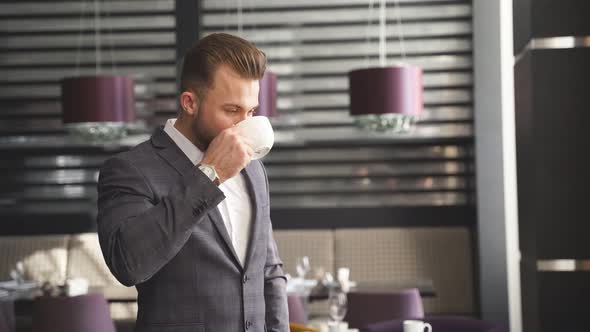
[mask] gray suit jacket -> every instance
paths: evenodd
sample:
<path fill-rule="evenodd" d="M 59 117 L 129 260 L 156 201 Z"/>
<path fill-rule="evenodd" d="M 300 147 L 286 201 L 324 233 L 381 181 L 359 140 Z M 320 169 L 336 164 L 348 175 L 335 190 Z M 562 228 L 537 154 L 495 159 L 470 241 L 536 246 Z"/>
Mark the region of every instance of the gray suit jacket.
<path fill-rule="evenodd" d="M 198 170 L 165 132 L 160 128 L 149 140 L 106 161 L 100 171 L 98 190 L 98 232 L 103 255 L 113 275 L 124 285 L 137 287 L 139 307 L 136 330 L 143 332 L 160 331 L 164 332 L 207 331 L 211 332 L 238 331 L 288 331 L 288 318 L 285 288 L 286 281 L 272 232 L 269 210 L 268 182 L 264 168 L 259 161 L 253 161 L 243 170 L 252 200 L 253 218 L 249 243 L 244 268 L 239 262 L 217 206 L 224 198 L 223 192 Z"/>

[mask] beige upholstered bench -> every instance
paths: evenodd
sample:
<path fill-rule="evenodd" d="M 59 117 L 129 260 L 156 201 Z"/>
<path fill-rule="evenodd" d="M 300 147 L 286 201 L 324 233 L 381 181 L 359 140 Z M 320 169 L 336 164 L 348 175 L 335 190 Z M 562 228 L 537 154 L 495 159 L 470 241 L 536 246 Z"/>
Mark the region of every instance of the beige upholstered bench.
<path fill-rule="evenodd" d="M 22 261 L 25 269 L 26 280 L 34 280 L 40 283 L 47 281 L 57 284 L 63 284 L 67 278 L 82 277 L 88 279 L 90 287 L 124 287 L 112 275 L 104 262 L 96 233 L 88 233 L 87 234 L 69 235 L 17 236 L 6 236 L 0 237 L 0 280 L 7 280 L 11 269 L 15 268 L 17 261 Z M 135 320 L 137 309 L 136 303 L 110 303 L 111 316 L 116 320 Z"/>
<path fill-rule="evenodd" d="M 286 272 L 295 275 L 295 258 L 306 255 L 311 258 L 312 268 L 323 267 L 325 271 L 333 272 L 339 267 L 351 267 L 351 279 L 358 281 L 428 279 L 433 280 L 437 296 L 433 298 L 424 298 L 426 313 L 465 314 L 474 314 L 474 285 L 472 247 L 471 235 L 466 228 L 393 228 L 293 230 L 275 230 L 275 236 Z M 67 278 L 80 277 L 86 278 L 91 286 L 110 287 L 124 287 L 112 276 L 103 259 L 96 233 L 76 234 L 78 235 L 12 236 L 0 237 L 0 279 L 8 279 L 10 270 L 20 260 L 24 262 L 27 278 L 41 282 L 48 280 L 55 283 L 63 283 Z M 110 303 L 111 315 L 117 322 L 134 321 L 137 311 L 137 303 Z M 327 304 L 320 302 L 311 304 L 311 314 L 326 315 Z"/>
<path fill-rule="evenodd" d="M 382 281 L 386 280 L 405 281 L 416 279 L 429 279 L 433 281 L 436 293 L 435 298 L 423 298 L 426 313 L 445 314 L 465 314 L 470 315 L 475 313 L 474 296 L 473 252 L 471 236 L 468 229 L 459 227 L 447 228 L 429 227 L 405 228 L 383 228 L 320 230 L 275 230 L 275 238 L 287 272 L 295 276 L 295 261 L 297 257 L 308 255 L 311 259 L 312 269 L 320 266 L 333 273 L 339 267 L 349 267 L 351 271 L 351 279 L 357 281 Z M 324 304 L 312 304 L 311 313 L 326 313 L 328 307 Z"/>

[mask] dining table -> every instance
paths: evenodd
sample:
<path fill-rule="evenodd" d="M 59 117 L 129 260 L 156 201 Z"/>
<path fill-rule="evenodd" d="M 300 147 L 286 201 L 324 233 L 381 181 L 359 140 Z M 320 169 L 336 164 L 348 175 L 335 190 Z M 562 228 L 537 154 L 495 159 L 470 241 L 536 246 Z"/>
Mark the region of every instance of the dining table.
<path fill-rule="evenodd" d="M 417 288 L 422 298 L 431 298 L 436 297 L 436 291 L 432 279 L 408 279 L 406 280 L 369 280 L 365 281 L 351 282 L 350 288 L 347 292 L 378 293 L 386 293 L 399 291 L 404 289 Z M 315 286 L 308 290 L 307 297 L 310 302 L 328 299 L 330 288 L 320 284 L 316 284 Z"/>

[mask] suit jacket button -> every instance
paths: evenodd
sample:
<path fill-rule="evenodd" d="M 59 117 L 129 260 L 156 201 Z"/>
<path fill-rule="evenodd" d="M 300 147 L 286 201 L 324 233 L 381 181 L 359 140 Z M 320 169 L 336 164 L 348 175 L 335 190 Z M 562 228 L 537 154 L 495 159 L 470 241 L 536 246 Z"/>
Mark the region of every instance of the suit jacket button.
<path fill-rule="evenodd" d="M 246 323 L 246 329 L 249 329 L 250 328 L 252 324 L 251 321 L 247 320 Z"/>
<path fill-rule="evenodd" d="M 243 280 L 244 285 L 245 284 L 245 282 L 246 284 L 249 279 L 247 275 L 244 275 Z"/>

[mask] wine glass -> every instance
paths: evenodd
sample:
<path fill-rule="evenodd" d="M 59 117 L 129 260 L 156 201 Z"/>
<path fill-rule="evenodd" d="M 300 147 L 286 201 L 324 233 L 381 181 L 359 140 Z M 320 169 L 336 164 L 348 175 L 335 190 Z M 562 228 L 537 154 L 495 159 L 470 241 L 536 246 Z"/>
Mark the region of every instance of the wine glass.
<path fill-rule="evenodd" d="M 347 308 L 347 294 L 341 290 L 337 289 L 332 289 L 329 294 L 328 305 L 329 303 L 329 315 L 332 320 L 338 324 L 343 320 L 346 314 Z"/>
<path fill-rule="evenodd" d="M 305 279 L 306 274 L 310 272 L 311 269 L 310 264 L 310 260 L 308 256 L 304 256 L 297 259 L 296 266 L 297 275 L 302 279 Z"/>

